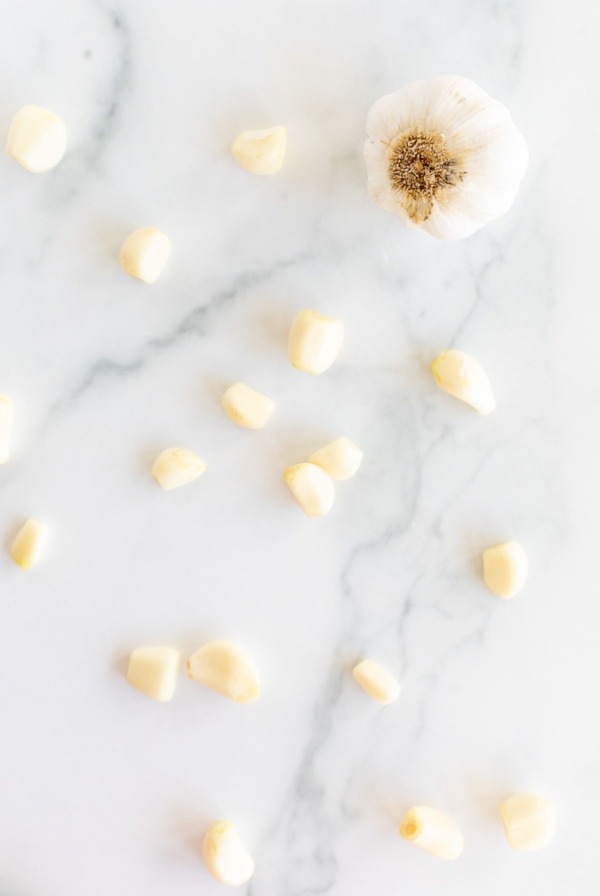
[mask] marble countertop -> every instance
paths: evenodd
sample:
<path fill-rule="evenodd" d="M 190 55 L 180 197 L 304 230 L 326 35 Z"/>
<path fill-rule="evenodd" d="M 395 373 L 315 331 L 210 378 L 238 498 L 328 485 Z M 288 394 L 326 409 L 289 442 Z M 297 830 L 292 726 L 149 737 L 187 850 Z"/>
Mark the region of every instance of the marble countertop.
<path fill-rule="evenodd" d="M 206 873 L 198 850 L 207 825 L 222 816 L 235 821 L 258 866 L 247 896 L 393 896 L 492 896 L 595 891 L 600 727 L 596 672 L 600 608 L 593 570 L 598 542 L 599 325 L 595 217 L 598 170 L 584 170 L 598 142 L 598 8 L 588 0 L 572 0 L 565 17 L 542 1 L 438 0 L 427 7 L 394 0 L 103 2 L 25 0 L 5 7 L 0 38 L 0 134 L 20 106 L 34 101 L 62 115 L 70 133 L 69 153 L 53 172 L 35 176 L 0 156 L 0 389 L 15 401 L 14 459 L 0 470 L 0 891 L 7 896 L 215 896 L 224 889 Z M 409 81 L 446 73 L 464 74 L 507 105 L 530 144 L 531 164 L 512 211 L 463 242 L 446 244 L 406 230 L 368 198 L 362 151 L 366 112 L 375 99 Z M 181 677 L 173 703 L 157 705 L 126 686 L 123 669 L 131 648 L 146 643 L 172 644 L 185 654 L 221 636 L 243 643 L 260 665 L 264 693 L 256 706 L 236 707 Z M 337 487 L 335 509 L 323 520 L 304 519 L 281 479 L 283 469 L 340 434 L 350 436 L 366 453 L 359 476 Z M 303 376 L 286 361 L 286 333 L 295 313 L 305 306 L 343 319 L 345 350 L 323 377 Z M 548 849 L 527 856 L 508 849 L 496 809 L 503 799 L 523 789 L 543 793 L 558 807 L 559 833 Z M 427 366 L 440 350 L 459 347 L 482 360 L 494 384 L 499 410 L 484 419 L 437 389 Z M 404 812 L 417 802 L 435 805 L 456 820 L 467 842 L 461 860 L 446 864 L 402 842 L 396 828 Z M 240 130 L 282 123 L 290 130 L 286 164 L 277 178 L 254 178 L 236 166 L 227 147 Z M 525 591 L 511 603 L 495 599 L 482 585 L 478 559 L 482 548 L 512 538 L 525 544 L 532 571 Z M 174 242 L 167 270 L 152 289 L 123 274 L 117 250 L 129 231 L 151 223 Z M 235 380 L 246 381 L 278 401 L 272 424 L 257 434 L 234 428 L 220 409 L 220 394 Z M 209 466 L 200 483 L 163 494 L 148 473 L 158 451 L 175 443 L 195 448 Z M 404 691 L 396 705 L 380 709 L 357 688 L 348 670 L 363 655 L 377 659 L 400 678 Z M 51 525 L 51 544 L 41 566 L 23 575 L 6 550 L 18 526 L 31 515 Z"/>

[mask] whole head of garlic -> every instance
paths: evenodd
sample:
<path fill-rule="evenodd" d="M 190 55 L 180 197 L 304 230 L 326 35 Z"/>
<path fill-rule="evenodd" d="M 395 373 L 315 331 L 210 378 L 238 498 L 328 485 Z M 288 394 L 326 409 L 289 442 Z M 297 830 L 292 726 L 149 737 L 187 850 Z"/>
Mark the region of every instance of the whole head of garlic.
<path fill-rule="evenodd" d="M 505 106 L 489 96 L 471 80 L 457 76 L 443 76 L 428 80 L 416 81 L 377 101 L 369 111 L 366 128 L 365 156 L 370 194 L 384 209 L 394 212 L 407 227 L 423 230 L 440 239 L 458 239 L 471 235 L 486 223 L 500 216 L 511 206 L 528 163 L 527 145 Z"/>

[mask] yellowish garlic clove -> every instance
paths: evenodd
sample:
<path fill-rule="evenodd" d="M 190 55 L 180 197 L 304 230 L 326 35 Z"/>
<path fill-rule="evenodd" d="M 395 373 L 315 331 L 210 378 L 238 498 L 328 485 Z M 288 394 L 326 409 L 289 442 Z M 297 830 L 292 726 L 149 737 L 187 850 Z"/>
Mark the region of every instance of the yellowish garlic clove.
<path fill-rule="evenodd" d="M 333 505 L 335 494 L 332 479 L 321 467 L 311 463 L 302 463 L 288 467 L 284 472 L 284 478 L 297 502 L 305 514 L 309 517 L 319 517 L 328 513 Z"/>
<path fill-rule="evenodd" d="M 162 452 L 155 461 L 151 473 L 164 490 L 171 490 L 184 485 L 196 479 L 206 471 L 206 465 L 202 459 L 191 450 L 184 448 L 169 448 Z"/>
<path fill-rule="evenodd" d="M 312 310 L 305 309 L 296 316 L 289 331 L 288 344 L 289 357 L 292 364 L 297 369 L 314 374 L 320 374 L 327 370 L 335 361 L 340 351 L 344 338 L 344 328 L 341 320 L 325 317 Z"/>
<path fill-rule="evenodd" d="M 212 876 L 225 885 L 238 886 L 247 882 L 253 875 L 255 868 L 254 863 L 250 855 L 233 824 L 228 821 L 222 820 L 213 823 L 204 836 L 202 847 L 202 855 L 205 865 Z"/>
<path fill-rule="evenodd" d="M 235 702 L 244 704 L 256 702 L 260 694 L 260 684 L 259 673 L 253 660 L 242 648 L 232 642 L 224 640 L 208 643 L 195 652 L 188 661 L 187 665 L 189 678 L 200 683 L 221 695 Z"/>
<path fill-rule="evenodd" d="M 154 284 L 161 274 L 165 266 L 171 250 L 171 241 L 165 234 L 152 227 L 143 227 L 130 234 L 123 243 L 120 252 L 120 262 L 124 271 L 150 285 Z"/>
<path fill-rule="evenodd" d="M 432 365 L 432 370 L 435 380 L 442 390 L 465 402 L 485 416 L 490 413 L 497 407 L 488 376 L 479 362 L 474 358 L 462 352 L 454 350 L 449 350 L 441 353 Z"/>
<path fill-rule="evenodd" d="M 512 541 L 483 551 L 483 575 L 486 586 L 498 597 L 508 599 L 514 597 L 521 589 L 525 583 L 528 572 L 528 560 L 524 549 L 519 543 Z"/>
<path fill-rule="evenodd" d="M 536 850 L 545 846 L 552 838 L 556 832 L 557 826 L 556 812 L 553 806 L 547 799 L 535 794 L 526 793 L 513 796 L 504 802 L 499 809 L 509 845 L 515 850 L 526 851 Z"/>
<path fill-rule="evenodd" d="M 373 660 L 365 659 L 355 666 L 352 671 L 353 677 L 369 696 L 383 706 L 397 701 L 401 691 L 401 687 L 398 681 L 386 670 Z"/>
<path fill-rule="evenodd" d="M 34 173 L 43 173 L 54 167 L 63 157 L 67 143 L 67 134 L 65 125 L 61 118 L 45 108 L 32 104 L 21 108 L 16 114 L 11 123 L 6 144 L 6 152 L 28 170 Z"/>
<path fill-rule="evenodd" d="M 10 437 L 13 424 L 14 415 L 13 404 L 12 400 L 6 395 L 0 395 L 0 464 L 6 463 L 10 458 Z"/>
<path fill-rule="evenodd" d="M 287 130 L 282 125 L 261 130 L 245 131 L 238 135 L 232 143 L 231 148 L 234 157 L 240 166 L 252 173 L 260 175 L 269 175 L 279 172 L 283 165 L 287 143 Z"/>
<path fill-rule="evenodd" d="M 445 860 L 453 860 L 459 857 L 464 847 L 463 837 L 450 819 L 438 810 L 427 806 L 416 806 L 405 815 L 400 825 L 399 833 L 405 839 L 422 849 Z"/>
<path fill-rule="evenodd" d="M 229 418 L 238 425 L 244 428 L 255 430 L 263 428 L 271 416 L 275 407 L 274 400 L 242 383 L 236 383 L 227 389 L 222 400 L 223 407 Z"/>
<path fill-rule="evenodd" d="M 127 681 L 129 685 L 155 700 L 162 702 L 167 702 L 171 700 L 175 691 L 180 663 L 180 653 L 171 647 L 140 647 L 132 651 L 127 669 Z"/>
<path fill-rule="evenodd" d="M 363 452 L 346 437 L 341 437 L 332 442 L 315 452 L 309 457 L 308 461 L 321 467 L 335 480 L 346 480 L 355 475 L 359 468 L 363 458 Z"/>
<path fill-rule="evenodd" d="M 10 551 L 12 559 L 25 571 L 30 569 L 38 562 L 46 544 L 49 532 L 48 527 L 43 523 L 34 519 L 29 519 L 20 530 L 12 544 Z"/>

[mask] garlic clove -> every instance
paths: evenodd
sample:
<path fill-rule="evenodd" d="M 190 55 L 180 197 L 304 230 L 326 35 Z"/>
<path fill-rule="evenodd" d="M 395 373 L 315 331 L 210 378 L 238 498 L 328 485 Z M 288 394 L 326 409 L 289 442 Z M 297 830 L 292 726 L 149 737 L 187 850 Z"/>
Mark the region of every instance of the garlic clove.
<path fill-rule="evenodd" d="M 124 271 L 150 285 L 154 284 L 164 269 L 171 250 L 171 242 L 165 234 L 152 227 L 143 227 L 130 234 L 123 243 L 120 252 L 120 262 Z"/>
<path fill-rule="evenodd" d="M 202 857 L 209 872 L 221 883 L 232 886 L 238 886 L 247 882 L 253 875 L 255 866 L 251 857 L 234 826 L 231 822 L 223 820 L 212 824 L 204 836 L 202 847 Z"/>
<path fill-rule="evenodd" d="M 243 132 L 236 137 L 232 144 L 231 149 L 234 157 L 240 166 L 254 174 L 263 175 L 268 175 L 276 173 L 281 170 L 284 160 L 287 143 L 287 130 L 282 125 L 261 130 Z"/>
<path fill-rule="evenodd" d="M 6 463 L 10 458 L 10 436 L 13 424 L 14 414 L 12 401 L 8 396 L 0 394 L 0 465 Z"/>
<path fill-rule="evenodd" d="M 538 795 L 528 793 L 515 795 L 504 802 L 500 808 L 500 812 L 506 835 L 509 844 L 513 849 L 521 851 L 531 851 L 544 847 L 555 835 L 557 828 L 557 819 L 556 812 L 552 804 L 546 799 Z"/>
<path fill-rule="evenodd" d="M 359 469 L 363 456 L 363 452 L 347 438 L 341 437 L 313 453 L 308 459 L 309 463 L 315 464 L 323 468 L 333 480 L 345 480 L 354 476 Z"/>
<path fill-rule="evenodd" d="M 259 674 L 253 660 L 242 648 L 230 641 L 217 641 L 206 644 L 191 656 L 187 665 L 189 678 L 202 684 L 230 700 L 244 704 L 256 702 L 260 694 L 260 683 Z"/>
<path fill-rule="evenodd" d="M 344 328 L 342 322 L 337 319 L 325 317 L 314 311 L 305 309 L 296 316 L 289 331 L 288 344 L 289 357 L 293 366 L 300 370 L 314 374 L 320 374 L 327 370 L 337 358 L 344 339 Z"/>
<path fill-rule="evenodd" d="M 223 407 L 228 416 L 233 422 L 242 427 L 253 430 L 258 430 L 265 426 L 273 412 L 275 405 L 274 400 L 242 383 L 236 383 L 227 389 L 222 400 Z"/>
<path fill-rule="evenodd" d="M 37 564 L 45 547 L 49 532 L 48 527 L 43 523 L 34 519 L 29 519 L 20 530 L 12 544 L 10 552 L 12 558 L 25 572 Z"/>
<path fill-rule="evenodd" d="M 284 478 L 298 503 L 305 514 L 309 517 L 319 517 L 328 513 L 333 505 L 335 494 L 332 479 L 321 467 L 311 463 L 300 463 L 287 468 L 284 473 Z"/>
<path fill-rule="evenodd" d="M 61 118 L 48 110 L 33 104 L 21 108 L 14 117 L 10 126 L 6 146 L 6 152 L 28 170 L 34 173 L 43 173 L 54 167 L 63 157 L 67 143 L 67 134 L 65 125 Z"/>
<path fill-rule="evenodd" d="M 164 647 L 141 647 L 132 651 L 127 670 L 127 683 L 132 687 L 152 698 L 160 702 L 169 702 L 174 695 L 180 663 L 180 655 L 178 651 L 172 648 Z"/>
<path fill-rule="evenodd" d="M 528 560 L 525 551 L 521 545 L 513 541 L 483 551 L 483 576 L 485 584 L 496 596 L 506 599 L 514 597 L 521 589 L 525 583 L 528 572 Z"/>
<path fill-rule="evenodd" d="M 527 145 L 505 106 L 490 97 L 472 81 L 459 76 L 443 76 L 437 78 L 413 82 L 376 102 L 368 113 L 365 149 L 369 192 L 383 208 L 396 214 L 407 227 L 423 230 L 440 239 L 458 239 L 468 236 L 490 221 L 507 211 L 513 202 L 528 163 Z"/>
<path fill-rule="evenodd" d="M 496 408 L 496 404 L 489 378 L 480 363 L 474 358 L 462 352 L 454 350 L 448 350 L 441 353 L 432 365 L 432 372 L 437 384 L 442 390 L 467 403 L 483 415 L 489 414 Z"/>
<path fill-rule="evenodd" d="M 352 671 L 353 677 L 369 696 L 382 705 L 386 705 L 397 701 L 401 691 L 401 687 L 397 680 L 381 666 L 373 660 L 365 659 L 355 666 Z"/>
<path fill-rule="evenodd" d="M 436 809 L 425 806 L 416 806 L 405 815 L 400 825 L 399 833 L 403 838 L 424 850 L 445 860 L 453 860 L 459 857 L 462 852 L 464 845 L 463 837 L 450 819 Z"/>
<path fill-rule="evenodd" d="M 155 461 L 152 470 L 152 475 L 164 490 L 172 490 L 193 481 L 205 472 L 207 466 L 202 459 L 191 450 L 184 448 L 169 448 L 162 452 Z"/>

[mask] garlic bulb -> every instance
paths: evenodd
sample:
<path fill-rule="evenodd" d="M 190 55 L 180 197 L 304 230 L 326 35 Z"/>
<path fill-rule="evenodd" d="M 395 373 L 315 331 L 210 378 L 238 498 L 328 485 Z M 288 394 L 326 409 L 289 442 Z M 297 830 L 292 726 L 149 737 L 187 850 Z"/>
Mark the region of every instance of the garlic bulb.
<path fill-rule="evenodd" d="M 367 118 L 365 152 L 370 194 L 383 208 L 396 214 L 407 227 L 423 230 L 440 239 L 460 239 L 472 234 L 485 224 L 506 212 L 513 202 L 528 161 L 527 145 L 505 106 L 490 97 L 472 81 L 458 76 L 442 76 L 430 80 L 416 81 L 377 101 L 370 110 Z"/>

